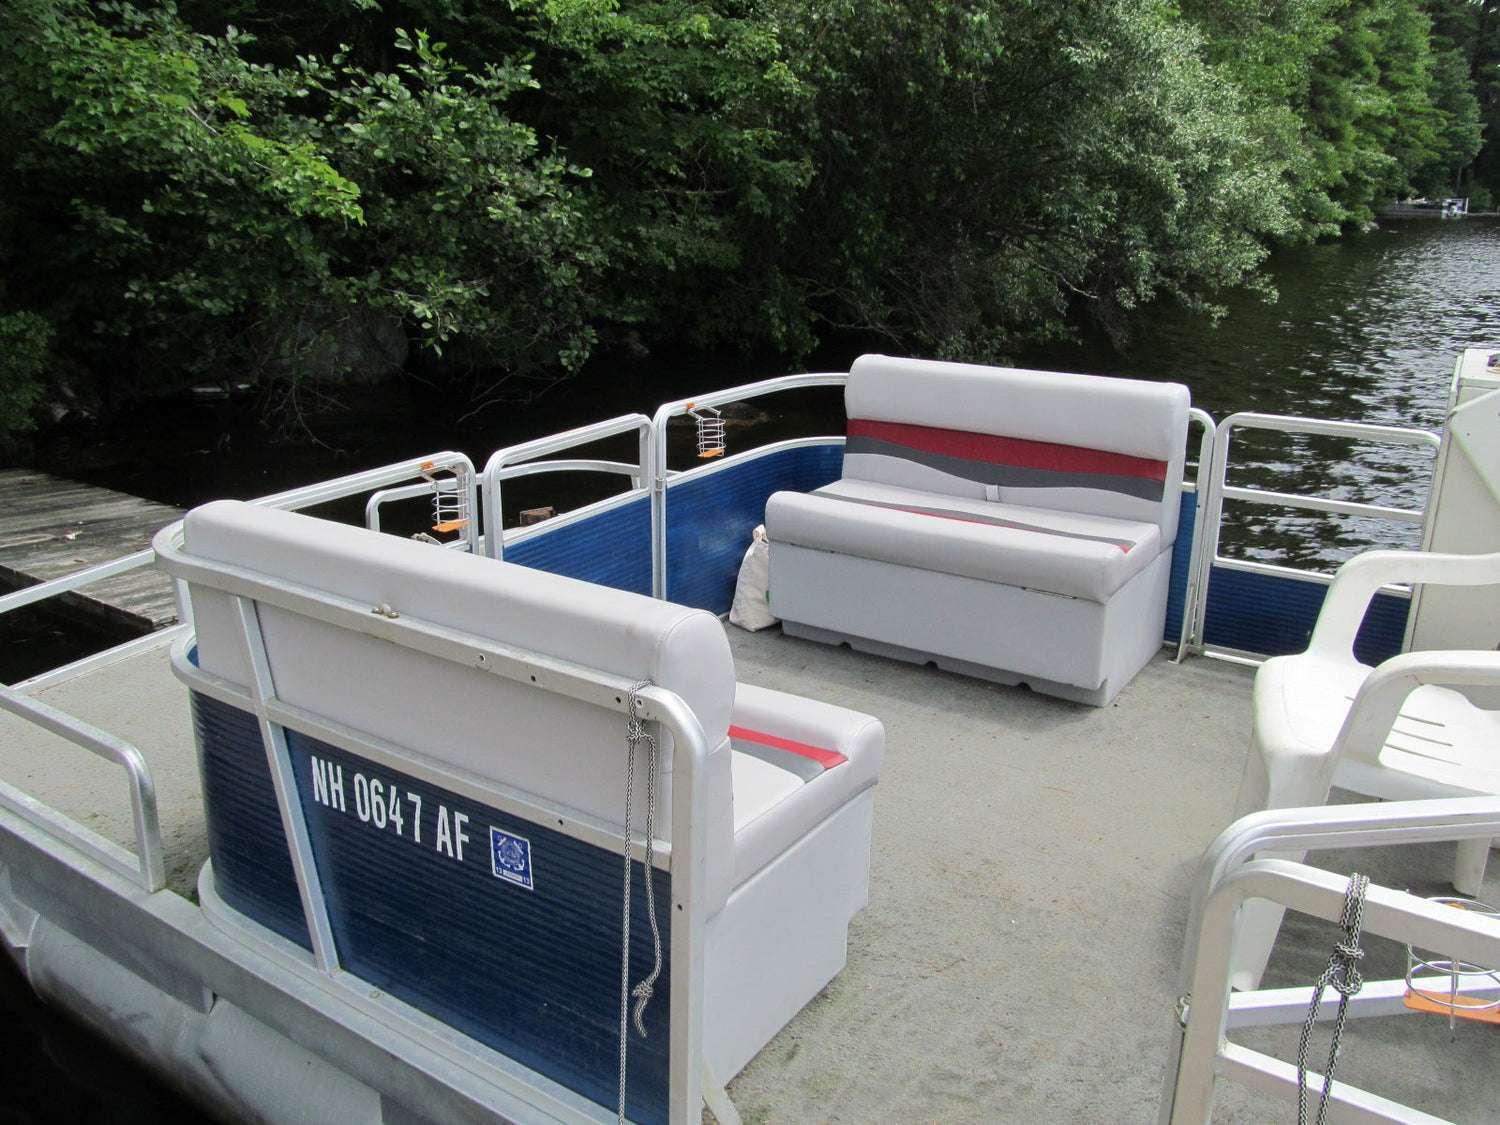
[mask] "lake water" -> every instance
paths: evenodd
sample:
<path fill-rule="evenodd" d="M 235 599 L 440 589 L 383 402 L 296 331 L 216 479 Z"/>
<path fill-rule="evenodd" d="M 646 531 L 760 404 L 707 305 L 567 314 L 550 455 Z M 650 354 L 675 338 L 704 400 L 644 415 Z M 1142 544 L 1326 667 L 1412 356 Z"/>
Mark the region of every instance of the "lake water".
<path fill-rule="evenodd" d="M 1407 220 L 1334 242 L 1279 252 L 1269 265 L 1280 298 L 1272 304 L 1243 293 L 1226 301 L 1228 313 L 1216 328 L 1181 314 L 1161 316 L 1124 356 L 1098 345 L 1042 352 L 1026 357 L 1036 366 L 1180 381 L 1192 387 L 1194 403 L 1220 420 L 1234 412 L 1247 411 L 1329 418 L 1437 430 L 1442 424 L 1456 358 L 1465 347 L 1500 346 L 1500 220 L 1474 218 L 1461 221 Z M 1255 467 L 1230 477 L 1233 483 L 1411 508 L 1424 503 L 1432 454 L 1414 447 L 1355 445 L 1331 439 L 1266 435 L 1234 439 Z M 1272 510 L 1227 510 L 1227 553 L 1272 562 L 1331 566 L 1368 545 L 1416 546 L 1420 532 L 1352 517 L 1289 515 Z"/>
<path fill-rule="evenodd" d="M 1229 313 L 1217 327 L 1178 313 L 1160 315 L 1122 356 L 1098 341 L 1025 353 L 1017 359 L 1027 366 L 1180 381 L 1192 387 L 1194 402 L 1218 418 L 1245 410 L 1369 421 L 1434 429 L 1441 424 L 1455 358 L 1465 348 L 1500 344 L 1500 221 L 1472 216 L 1461 221 L 1409 220 L 1326 244 L 1280 252 L 1269 263 L 1278 301 L 1238 293 L 1225 300 Z M 481 462 L 494 447 L 630 410 L 649 410 L 662 400 L 758 378 L 770 372 L 716 367 L 711 375 L 675 369 L 665 377 L 648 365 L 560 389 L 529 410 L 455 427 L 433 412 L 388 405 L 321 432 L 328 447 L 268 447 L 241 421 L 213 406 L 191 406 L 151 425 L 149 441 L 122 458 L 117 442 L 59 449 L 54 463 L 40 466 L 183 506 L 214 495 L 250 496 L 442 448 L 458 448 Z M 39 1009 L 10 963 L 0 956 L 0 1125 L 190 1125 L 205 1120 L 62 1019 Z M 1346 451 L 1337 443 L 1275 438 L 1255 447 L 1259 466 L 1245 478 L 1272 489 L 1297 485 L 1340 497 L 1412 505 L 1426 488 L 1427 456 L 1408 450 L 1358 452 L 1352 467 L 1336 468 Z M 1383 543 L 1409 543 L 1412 536 L 1334 518 L 1234 514 L 1234 551 L 1266 560 L 1333 562 L 1364 545 L 1370 534 Z M 44 621 L 27 626 L 37 643 L 61 641 Z M 825 358 L 828 365 L 847 364 L 850 355 Z M 16 649 L 14 632 L 0 639 Z M 0 668 L 3 681 L 19 674 Z"/>

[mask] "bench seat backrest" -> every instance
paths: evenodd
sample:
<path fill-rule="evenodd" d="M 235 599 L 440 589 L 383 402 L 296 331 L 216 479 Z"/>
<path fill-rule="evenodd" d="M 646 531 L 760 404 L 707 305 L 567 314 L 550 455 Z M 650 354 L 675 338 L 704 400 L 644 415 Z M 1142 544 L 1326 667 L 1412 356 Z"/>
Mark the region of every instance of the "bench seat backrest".
<path fill-rule="evenodd" d="M 193 510 L 183 522 L 186 554 L 232 565 L 397 613 L 675 691 L 703 726 L 710 755 L 706 781 L 711 815 L 707 857 L 709 910 L 728 893 L 732 816 L 728 731 L 735 689 L 733 660 L 720 621 L 706 612 L 531 569 L 297 514 L 225 500 Z M 540 796 L 614 825 L 620 822 L 625 790 L 626 722 L 623 715 L 263 604 L 258 614 L 279 698 L 434 761 Z M 190 593 L 201 669 L 243 685 L 250 681 L 246 652 L 229 595 L 209 585 L 191 584 Z M 672 742 L 662 738 L 659 809 L 670 809 Z M 669 817 L 657 820 L 664 836 Z"/>
<path fill-rule="evenodd" d="M 969 498 L 1157 523 L 1165 545 L 1175 538 L 1185 455 L 1190 395 L 1182 385 L 1086 375 L 865 355 L 853 363 L 845 394 L 848 429 L 843 476 Z"/>

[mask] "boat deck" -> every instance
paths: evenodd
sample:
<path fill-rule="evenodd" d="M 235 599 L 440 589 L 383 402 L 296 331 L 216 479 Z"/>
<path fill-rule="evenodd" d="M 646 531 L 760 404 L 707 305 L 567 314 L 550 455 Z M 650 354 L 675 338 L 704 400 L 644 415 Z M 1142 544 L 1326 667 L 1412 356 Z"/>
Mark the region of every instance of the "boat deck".
<path fill-rule="evenodd" d="M 1155 661 L 1108 707 L 1098 709 L 782 635 L 729 630 L 740 679 L 868 711 L 885 722 L 889 746 L 877 794 L 871 902 L 850 929 L 849 965 L 729 1086 L 745 1122 L 1143 1122 L 1155 1120 L 1179 987 L 1177 977 L 1193 869 L 1200 852 L 1229 821 L 1247 742 L 1252 668 L 1217 660 Z M 172 679 L 164 647 L 43 690 L 39 697 L 121 735 L 142 749 L 156 777 L 170 891 L 189 897 L 207 849 L 184 687 Z M 1494 1026 L 1416 1016 L 1350 1024 L 1338 1076 L 1457 1121 L 1492 1121 L 1497 1098 Z M 0 776 L 122 845 L 133 843 L 121 771 L 0 714 Z M 1322 864 L 1428 894 L 1446 893 L 1452 846 L 1387 848 L 1378 858 L 1329 853 Z M 1311 985 L 1332 949 L 1332 928 L 1288 922 L 1266 985 Z M 1286 1110 L 1226 1084 L 1216 1121 L 1290 1120 Z M 1241 1041 L 1294 1059 L 1297 1028 L 1238 1034 Z M 1404 956 L 1370 938 L 1365 976 L 1401 976 Z M 1327 1033 L 1319 1031 L 1312 1052 L 1320 1067 Z M 1492 874 L 1485 898 L 1500 903 L 1500 886 Z"/>

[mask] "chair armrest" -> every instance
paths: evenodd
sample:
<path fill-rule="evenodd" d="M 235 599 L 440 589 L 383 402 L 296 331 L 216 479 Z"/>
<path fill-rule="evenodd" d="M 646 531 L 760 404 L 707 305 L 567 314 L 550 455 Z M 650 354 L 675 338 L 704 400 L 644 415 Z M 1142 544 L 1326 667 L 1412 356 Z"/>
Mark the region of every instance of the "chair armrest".
<path fill-rule="evenodd" d="M 1382 586 L 1392 583 L 1427 583 L 1445 585 L 1482 585 L 1500 582 L 1500 552 L 1484 554 L 1446 554 L 1416 551 L 1377 550 L 1364 553 L 1349 560 L 1341 566 L 1328 590 L 1309 643 L 1309 651 L 1319 650 L 1330 655 L 1352 656 L 1355 637 L 1371 600 Z"/>
<path fill-rule="evenodd" d="M 1500 686 L 1500 652 L 1484 650 L 1431 650 L 1404 654 L 1390 658 L 1372 671 L 1356 694 L 1332 750 L 1333 761 L 1341 755 L 1352 760 L 1375 763 L 1408 696 L 1420 685 L 1433 685 L 1458 688 L 1463 687 Z"/>

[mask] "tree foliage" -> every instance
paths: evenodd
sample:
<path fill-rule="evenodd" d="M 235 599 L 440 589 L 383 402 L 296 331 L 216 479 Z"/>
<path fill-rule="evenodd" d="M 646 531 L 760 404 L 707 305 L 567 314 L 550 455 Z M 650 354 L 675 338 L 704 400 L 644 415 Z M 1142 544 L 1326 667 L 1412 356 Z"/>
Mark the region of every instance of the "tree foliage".
<path fill-rule="evenodd" d="M 1270 242 L 1331 234 L 1405 193 L 1485 192 L 1499 171 L 1480 144 L 1500 110 L 1499 0 L 604 0 L 118 0 L 13 0 L 0 11 L 0 339 L 0 433 L 20 428 L 43 399 L 109 403 L 203 379 L 255 383 L 290 410 L 339 380 L 401 368 L 445 384 L 471 406 L 524 395 L 578 367 L 596 346 L 631 341 L 772 350 L 795 362 L 835 327 L 885 335 L 893 347 L 975 360 L 1062 330 L 1081 309 L 1124 341 L 1136 310 L 1166 298 L 1212 312 L 1215 293 L 1248 280 Z"/>
<path fill-rule="evenodd" d="M 1118 331 L 1126 312 L 1165 294 L 1197 303 L 1216 288 L 1239 282 L 1264 252 L 1259 236 L 1283 232 L 1285 207 L 1277 179 L 1254 165 L 1230 90 L 1199 58 L 1194 33 L 1132 0 L 1062 0 L 1044 5 L 978 5 L 935 0 L 800 0 L 785 7 L 797 72 L 817 94 L 810 130 L 818 173 L 800 227 L 798 268 L 828 319 L 883 330 L 893 337 L 945 355 L 998 355 L 1020 335 L 1056 331 L 1070 305 L 1080 302 Z"/>
<path fill-rule="evenodd" d="M 1459 164 L 1454 182 L 1459 194 L 1472 195 L 1479 206 L 1492 207 L 1500 197 L 1500 147 L 1493 143 L 1500 131 L 1500 0 L 1428 0 L 1426 7 L 1433 20 L 1433 47 L 1450 60 L 1440 73 L 1444 84 L 1440 103 L 1456 113 L 1447 126 L 1467 138 L 1477 126 L 1485 143 L 1468 162 Z M 1474 93 L 1476 105 L 1455 105 L 1449 90 L 1454 84 Z"/>
<path fill-rule="evenodd" d="M 1 17 L 0 92 L 14 108 L 6 181 L 8 303 L 26 302 L 69 333 L 60 362 L 96 374 L 95 391 L 106 400 L 189 378 L 263 381 L 293 389 L 346 368 L 359 337 L 399 367 L 407 338 L 437 351 L 454 335 L 504 357 L 503 371 L 576 366 L 592 341 L 584 306 L 599 250 L 571 194 L 582 174 L 507 115 L 504 103 L 532 82 L 523 67 L 497 65 L 465 70 L 422 33 L 400 34 L 390 71 L 371 71 L 338 54 L 279 67 L 247 61 L 238 32 L 209 37 L 189 31 L 169 9 L 93 6 L 68 0 L 18 0 Z"/>
<path fill-rule="evenodd" d="M 1208 57 L 1231 78 L 1244 97 L 1243 112 L 1261 137 L 1266 157 L 1283 165 L 1283 177 L 1298 197 L 1297 217 L 1306 235 L 1334 234 L 1344 225 L 1369 223 L 1382 203 L 1409 193 L 1449 194 L 1457 188 L 1459 171 L 1473 160 L 1480 147 L 1476 93 L 1471 81 L 1456 69 L 1453 47 L 1434 34 L 1430 15 L 1417 0 L 1280 0 L 1266 4 L 1243 0 L 1185 0 L 1183 15 L 1205 33 Z"/>

